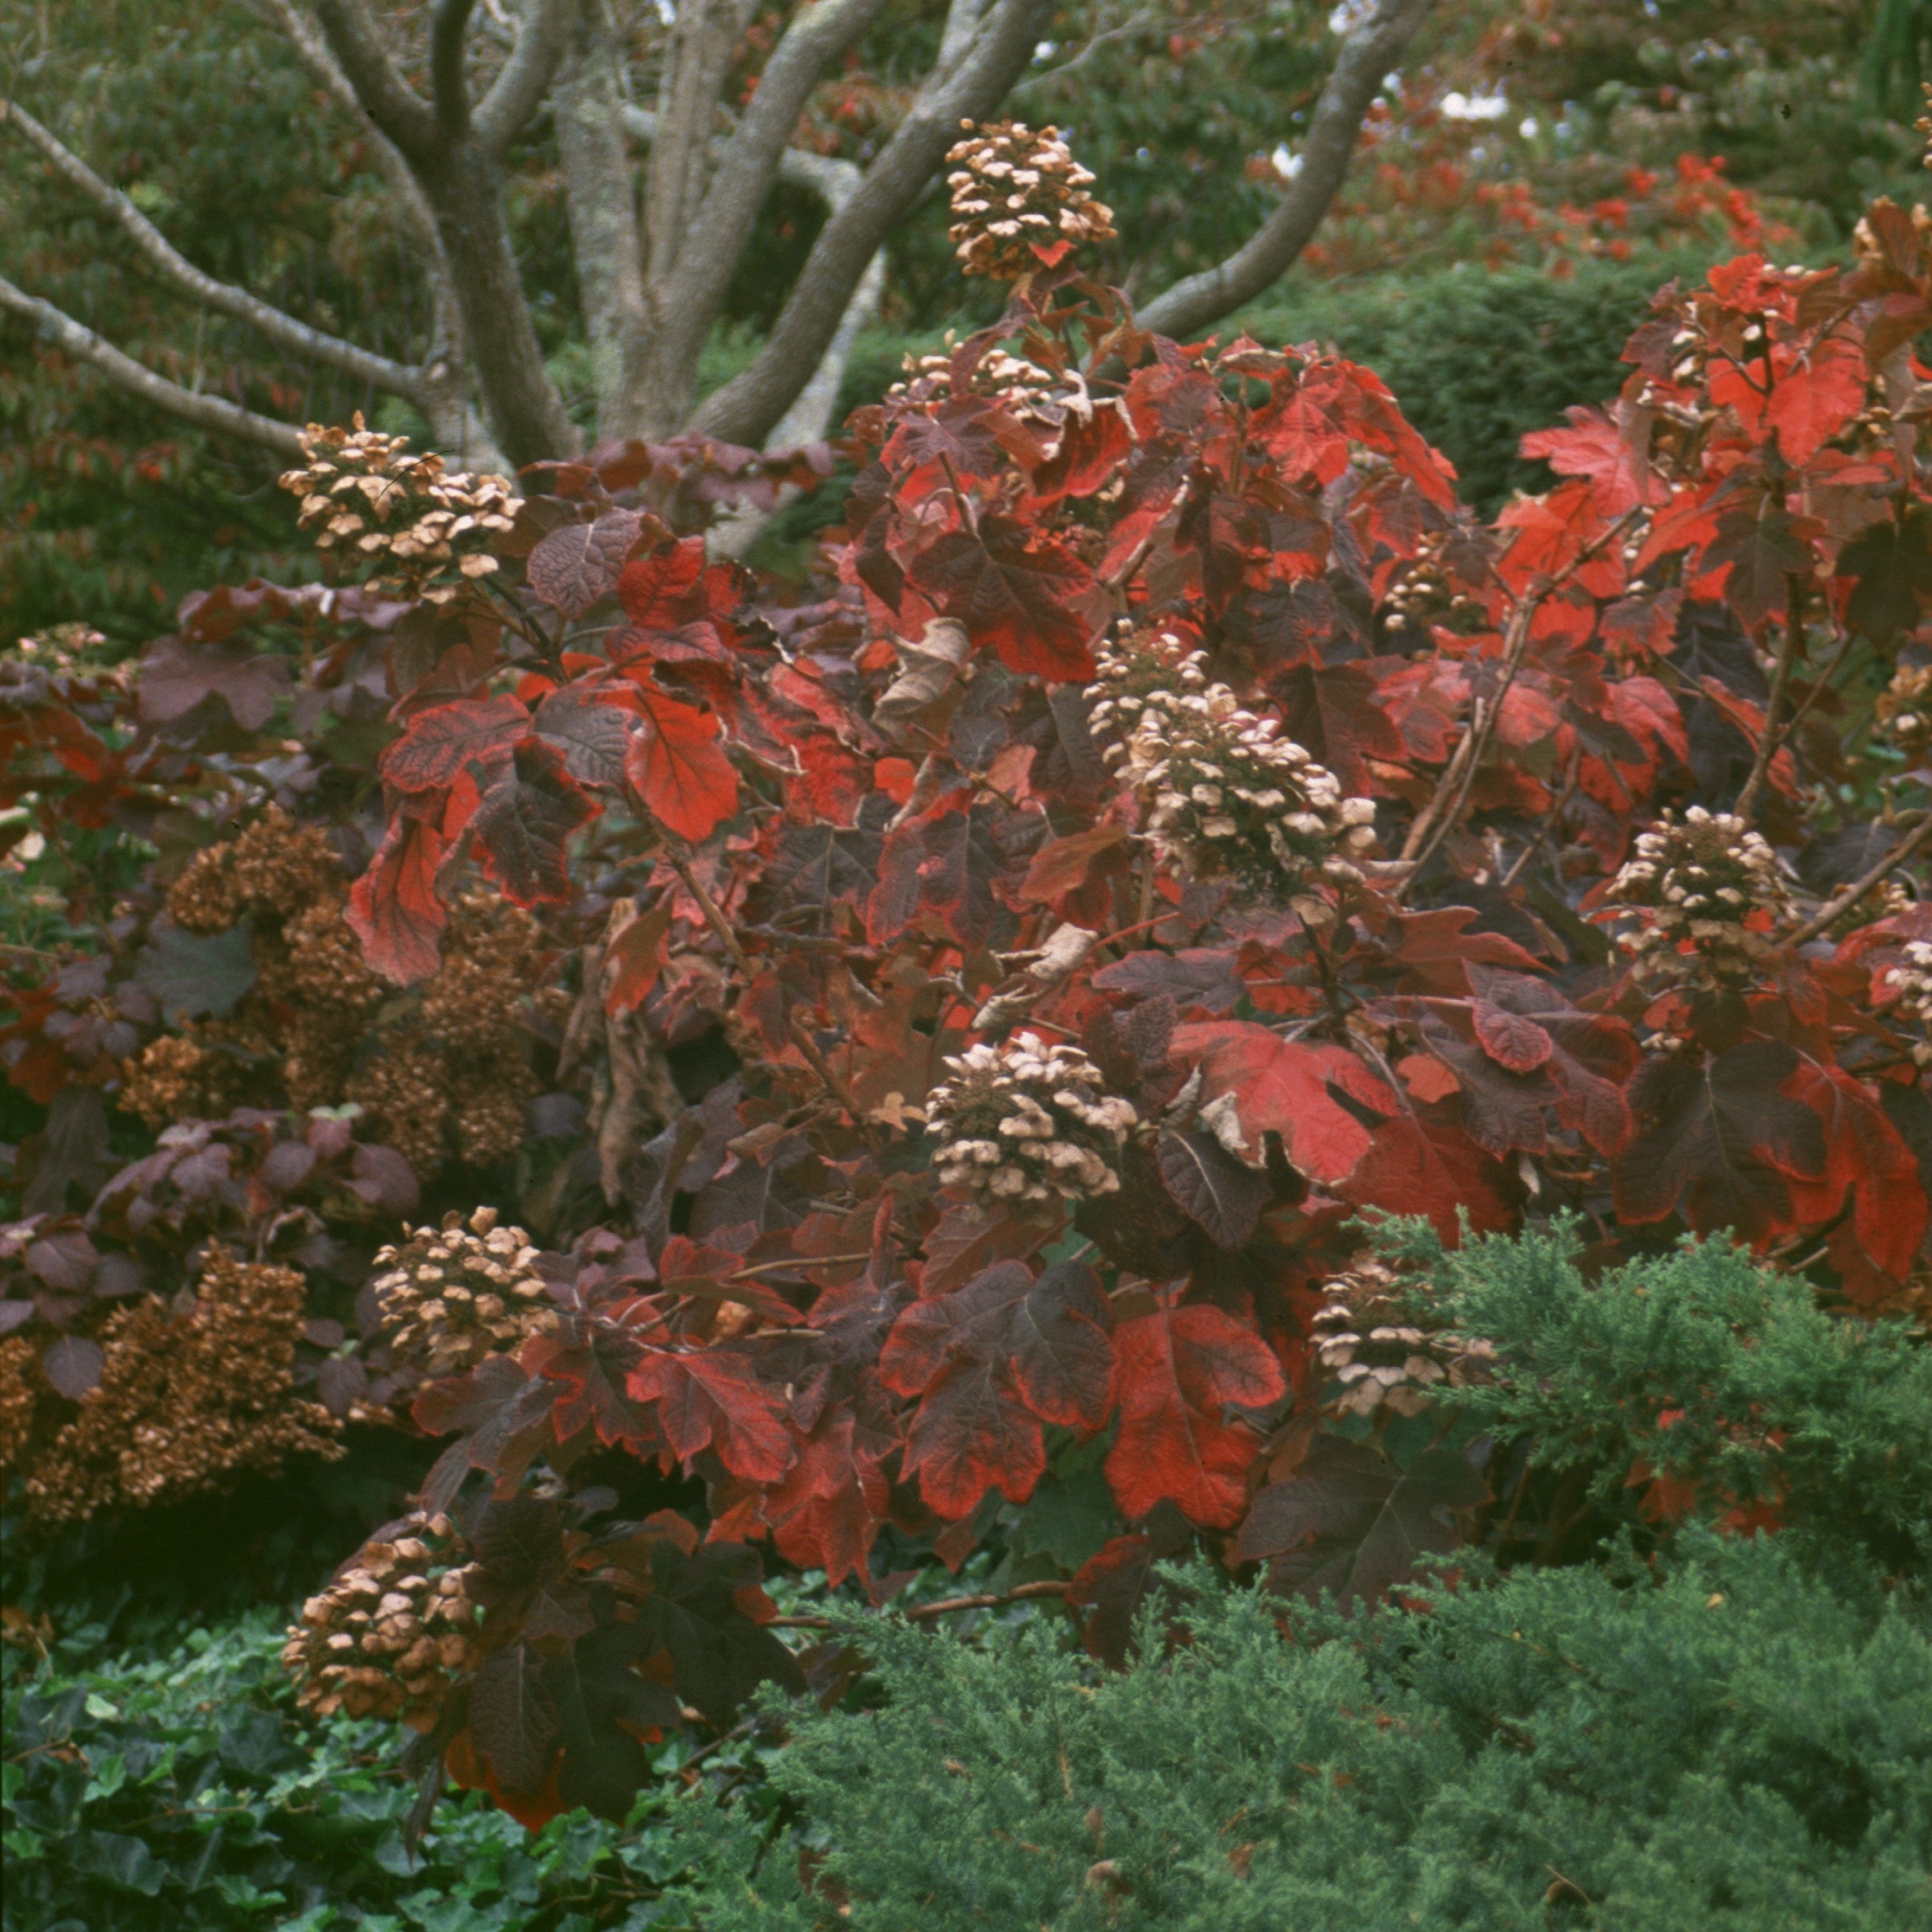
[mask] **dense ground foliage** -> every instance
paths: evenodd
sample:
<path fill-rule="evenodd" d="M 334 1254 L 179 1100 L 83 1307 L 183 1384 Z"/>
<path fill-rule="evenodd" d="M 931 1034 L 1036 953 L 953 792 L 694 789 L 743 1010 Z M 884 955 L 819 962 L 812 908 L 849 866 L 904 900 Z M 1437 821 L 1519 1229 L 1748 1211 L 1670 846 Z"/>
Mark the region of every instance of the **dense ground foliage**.
<path fill-rule="evenodd" d="M 1361 1249 L 1361 1210 L 1420 1215 L 1445 1239 L 1574 1211 L 1598 1266 L 1728 1230 L 1854 1322 L 1923 1307 L 1932 1143 L 1932 921 L 1925 901 L 1932 394 L 1914 346 L 1932 315 L 1924 218 L 1874 204 L 1850 269 L 1777 268 L 1749 254 L 1657 300 L 1616 401 L 1523 440 L 1558 480 L 1485 522 L 1368 369 L 1314 349 L 1181 346 L 1141 330 L 1126 298 L 985 208 L 1019 152 L 1046 233 L 1100 224 L 1064 150 L 1020 132 L 962 142 L 952 185 L 962 250 L 1021 278 L 998 323 L 918 366 L 851 428 L 866 462 L 802 598 L 705 553 L 717 509 L 790 473 L 700 442 L 610 446 L 508 484 L 454 474 L 374 431 L 318 433 L 289 488 L 334 582 L 213 590 L 126 670 L 41 643 L 9 666 L 9 830 L 39 910 L 2 1053 L 30 1117 L 17 1167 L 28 1217 L 6 1236 L 6 1455 L 42 1531 L 281 1466 L 386 1418 L 442 1443 L 418 1501 L 308 1602 L 287 1655 L 313 1712 L 406 1718 L 422 1825 L 450 1774 L 536 1825 L 574 1806 L 624 1816 L 668 1736 L 726 1733 L 761 1681 L 838 1694 L 846 1654 L 780 1642 L 760 1554 L 887 1594 L 920 1555 L 1002 1552 L 992 1592 L 1062 1598 L 1113 1658 L 1158 1562 L 1190 1543 L 1298 1586 L 1377 1598 L 1452 1533 L 1514 1560 L 1571 1554 L 1598 1534 L 1588 1484 L 1558 1463 L 1473 1462 L 1442 1431 L 1486 1374 L 1482 1338 L 1432 1334 Z M 1775 1481 L 1750 1461 L 1771 1394 L 1743 1386 L 1698 1426 L 1704 1464 L 1641 1450 L 1657 1516 L 1710 1499 L 1763 1524 L 1804 1500 L 1801 1456 Z M 1890 1507 L 1882 1456 L 1844 1513 Z"/>
<path fill-rule="evenodd" d="M 806 1716 L 770 1774 L 802 1822 L 793 1842 L 744 1812 L 679 1819 L 705 1850 L 704 1921 L 713 1928 L 1023 1925 L 1263 1929 L 1326 1915 L 1362 1928 L 1546 1926 L 1594 1919 L 1625 1929 L 1902 1927 L 1924 1917 L 1932 1859 L 1932 1513 L 1931 1359 L 1902 1324 L 1854 1328 L 1821 1315 L 1802 1285 L 1714 1244 L 1586 1281 L 1558 1239 L 1486 1240 L 1447 1258 L 1425 1236 L 1412 1315 L 1487 1335 L 1494 1372 L 1464 1391 L 1450 1434 L 1478 1427 L 1489 1457 L 1586 1471 L 1598 1509 L 1596 1562 L 1497 1575 L 1468 1552 L 1367 1615 L 1294 1603 L 1202 1566 L 1172 1571 L 1165 1607 L 1142 1613 L 1140 1660 L 1122 1675 L 1102 1674 L 1040 1623 L 977 1649 L 873 1614 L 840 1620 L 874 1659 L 878 1708 Z M 1710 1487 L 1694 1521 L 1663 1533 L 1635 1502 L 1647 1467 L 1682 1483 L 1722 1462 L 1726 1486 L 1782 1498 L 1785 1526 L 1752 1539 L 1714 1534 Z M 1810 1473 L 1786 1472 L 1777 1444 L 1802 1454 Z"/>

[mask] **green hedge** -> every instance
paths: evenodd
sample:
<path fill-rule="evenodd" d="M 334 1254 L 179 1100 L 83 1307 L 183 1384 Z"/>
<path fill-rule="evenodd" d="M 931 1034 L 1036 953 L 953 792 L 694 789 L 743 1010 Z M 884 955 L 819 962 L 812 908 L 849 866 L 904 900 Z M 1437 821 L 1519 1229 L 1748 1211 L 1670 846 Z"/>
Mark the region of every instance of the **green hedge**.
<path fill-rule="evenodd" d="M 688 1826 L 709 1859 L 698 1916 L 711 1932 L 1269 1932 L 1327 1925 L 1358 1932 L 1503 1932 L 1595 1925 L 1632 1932 L 1902 1932 L 1932 1922 L 1932 1633 L 1922 1605 L 1845 1595 L 1802 1574 L 1775 1540 L 1726 1544 L 1695 1532 L 1664 1577 L 1558 1570 L 1438 1594 L 1430 1614 L 1386 1609 L 1362 1621 L 1297 1608 L 1283 1641 L 1281 1602 L 1194 1572 L 1188 1648 L 1110 1678 L 1041 1625 L 984 1651 L 894 1622 L 863 1633 L 888 1702 L 879 1712 L 810 1719 L 770 1775 L 809 1824 L 796 1848 L 725 1812 L 692 1810 Z M 818 1850 L 819 1895 L 800 1891 L 798 1850 Z"/>

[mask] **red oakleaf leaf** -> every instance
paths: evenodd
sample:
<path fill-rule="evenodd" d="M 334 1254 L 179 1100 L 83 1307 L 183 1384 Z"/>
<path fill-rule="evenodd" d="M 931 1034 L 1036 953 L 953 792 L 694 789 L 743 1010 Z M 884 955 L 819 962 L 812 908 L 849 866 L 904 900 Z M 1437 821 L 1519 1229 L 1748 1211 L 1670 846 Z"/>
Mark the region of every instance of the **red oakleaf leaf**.
<path fill-rule="evenodd" d="M 1798 1067 L 1782 1090 L 1816 1113 L 1824 1126 L 1825 1162 L 1822 1177 L 1814 1179 L 1798 1173 L 1789 1176 L 1794 1210 L 1805 1226 L 1821 1226 L 1839 1214 L 1848 1190 L 1853 1190 L 1853 1228 L 1859 1246 L 1874 1266 L 1900 1282 L 1909 1274 L 1926 1232 L 1929 1210 L 1916 1157 L 1871 1092 L 1844 1070 L 1800 1054 Z"/>
<path fill-rule="evenodd" d="M 1774 427 L 1781 451 L 1787 462 L 1799 467 L 1810 462 L 1825 444 L 1838 435 L 1863 406 L 1866 390 L 1865 358 L 1858 345 L 1844 335 L 1827 335 L 1813 343 L 1804 360 L 1780 372 L 1764 409 L 1764 418 Z M 1713 399 L 1718 399 L 1714 381 Z"/>
<path fill-rule="evenodd" d="M 1543 458 L 1559 476 L 1586 477 L 1592 481 L 1596 508 L 1606 517 L 1615 518 L 1641 503 L 1660 501 L 1668 490 L 1652 473 L 1647 458 L 1648 410 L 1639 412 L 1639 419 L 1621 424 L 1601 408 L 1576 406 L 1565 410 L 1570 427 L 1534 431 L 1522 437 L 1519 448 L 1523 457 Z"/>
<path fill-rule="evenodd" d="M 448 917 L 436 890 L 436 878 L 446 845 L 436 826 L 402 816 L 392 822 L 372 862 L 351 889 L 345 915 L 361 942 L 364 957 L 373 970 L 399 986 L 410 984 L 433 974 L 439 962 L 439 936 Z"/>
<path fill-rule="evenodd" d="M 420 711 L 411 718 L 404 734 L 385 750 L 378 767 L 386 783 L 401 793 L 422 794 L 446 790 L 473 765 L 481 768 L 486 782 L 508 766 L 514 748 L 530 734 L 530 715 L 522 701 L 506 694 L 487 698 L 458 700 Z"/>
<path fill-rule="evenodd" d="M 597 815 L 597 809 L 568 774 L 562 755 L 544 740 L 533 739 L 518 747 L 510 768 L 482 794 L 471 823 L 477 849 L 487 873 L 515 902 L 525 906 L 568 902 L 574 890 L 566 860 L 570 836 Z"/>
<path fill-rule="evenodd" d="M 1375 698 L 1378 681 L 1375 674 L 1358 662 L 1327 666 L 1306 661 L 1276 671 L 1268 679 L 1268 689 L 1282 709 L 1284 733 L 1337 775 L 1346 791 L 1361 796 L 1372 789 L 1366 758 L 1398 763 L 1407 750 L 1402 734 Z"/>
<path fill-rule="evenodd" d="M 274 654 L 257 654 L 243 645 L 199 645 L 165 636 L 150 646 L 142 655 L 138 690 L 140 717 L 147 724 L 166 724 L 186 715 L 211 694 L 219 696 L 241 729 L 254 732 L 265 726 L 291 682 L 288 661 Z"/>
<path fill-rule="evenodd" d="M 1004 1261 L 986 1270 L 960 1290 L 918 1301 L 898 1316 L 879 1358 L 880 1380 L 896 1393 L 922 1398 L 909 1434 L 903 1472 L 918 1476 L 922 1495 L 930 1507 L 950 1519 L 966 1516 L 993 1486 L 1017 1504 L 1029 1499 L 1045 1466 L 1041 1422 L 1094 1430 L 1106 1415 L 1113 1356 L 1106 1330 L 1107 1308 L 1091 1272 L 1076 1264 L 1059 1264 L 1035 1280 L 1022 1262 Z"/>
<path fill-rule="evenodd" d="M 848 1575 L 867 1574 L 870 1551 L 888 1509 L 890 1486 L 880 1469 L 883 1450 L 868 1447 L 860 1438 L 854 1413 L 827 1406 L 809 1434 L 797 1436 L 798 1458 L 779 1484 L 764 1491 L 760 1506 L 781 1555 L 801 1567 L 823 1569 L 834 1587 Z"/>
<path fill-rule="evenodd" d="M 618 586 L 620 574 L 642 529 L 643 518 L 634 510 L 618 510 L 607 512 L 590 523 L 574 522 L 550 531 L 538 542 L 526 562 L 526 579 L 534 594 L 569 618 L 578 618 Z"/>
<path fill-rule="evenodd" d="M 1705 1066 L 1692 1054 L 1656 1056 L 1645 1061 L 1630 1090 L 1639 1131 L 1613 1170 L 1617 1212 L 1627 1222 L 1658 1222 L 1676 1210 L 1697 1232 L 1709 1234 L 1727 1229 L 1755 1247 L 1797 1228 L 1790 1180 L 1822 1181 L 1826 1166 L 1826 1131 L 1818 1114 L 1782 1090 L 1798 1070 L 1799 1056 L 1790 1046 L 1762 1040 L 1732 1047 Z"/>
<path fill-rule="evenodd" d="M 1191 1022 L 1174 1029 L 1171 1048 L 1177 1062 L 1198 1060 L 1203 1072 L 1202 1102 L 1231 1094 L 1250 1157 L 1261 1160 L 1264 1133 L 1278 1132 L 1291 1163 L 1325 1186 L 1347 1176 L 1370 1147 L 1370 1129 L 1333 1096 L 1337 1090 L 1374 1113 L 1394 1114 L 1399 1105 L 1388 1087 L 1349 1050 L 1338 1046 L 1286 1041 L 1265 1027 L 1246 1021 Z"/>
<path fill-rule="evenodd" d="M 705 542 L 701 537 L 690 537 L 669 545 L 646 557 L 634 558 L 622 566 L 616 588 L 631 624 L 646 632 L 673 630 L 701 613 L 700 588 L 706 573 Z"/>
<path fill-rule="evenodd" d="M 1120 1431 L 1103 1467 L 1122 1514 L 1130 1522 L 1145 1517 L 1162 1501 L 1172 1502 L 1190 1520 L 1206 1526 L 1226 1527 L 1238 1521 L 1246 1504 L 1245 1475 L 1260 1446 L 1253 1430 L 1224 1422 L 1222 1411 L 1230 1405 L 1259 1408 L 1279 1399 L 1287 1389 L 1279 1364 L 1259 1337 L 1216 1307 L 1164 1307 L 1126 1322 L 1115 1333 L 1115 1395 L 1120 1408 Z"/>
<path fill-rule="evenodd" d="M 1474 1003 L 1473 1015 L 1475 1037 L 1491 1059 L 1512 1073 L 1530 1073 L 1549 1061 L 1554 1049 L 1549 1033 L 1534 1020 L 1480 999 Z"/>
<path fill-rule="evenodd" d="M 920 555 L 914 571 L 914 585 L 946 614 L 964 622 L 975 648 L 991 648 L 1010 670 L 1058 682 L 1085 682 L 1094 675 L 1090 646 L 1103 619 L 1090 608 L 1095 586 L 1092 574 L 1071 550 L 1015 519 L 988 516 L 976 533 L 963 530 L 946 532 Z"/>
<path fill-rule="evenodd" d="M 1514 1223 L 1506 1170 L 1459 1127 L 1406 1113 L 1378 1125 L 1370 1148 L 1352 1173 L 1334 1189 L 1338 1197 L 1359 1206 L 1426 1216 L 1446 1242 L 1459 1238 L 1458 1210 L 1464 1210 L 1477 1231 L 1506 1232 Z"/>
<path fill-rule="evenodd" d="M 738 777 L 718 742 L 718 722 L 714 715 L 646 689 L 628 687 L 609 700 L 634 709 L 642 719 L 642 729 L 633 732 L 625 766 L 631 786 L 646 809 L 670 830 L 692 842 L 702 842 L 738 809 Z"/>
<path fill-rule="evenodd" d="M 628 1377 L 628 1392 L 638 1402 L 654 1402 L 656 1420 L 675 1454 L 687 1462 L 707 1447 L 714 1448 L 727 1470 L 749 1481 L 771 1483 L 784 1474 L 796 1452 L 770 1394 L 760 1385 L 748 1359 L 733 1350 L 713 1348 L 683 1352 L 648 1350 Z"/>

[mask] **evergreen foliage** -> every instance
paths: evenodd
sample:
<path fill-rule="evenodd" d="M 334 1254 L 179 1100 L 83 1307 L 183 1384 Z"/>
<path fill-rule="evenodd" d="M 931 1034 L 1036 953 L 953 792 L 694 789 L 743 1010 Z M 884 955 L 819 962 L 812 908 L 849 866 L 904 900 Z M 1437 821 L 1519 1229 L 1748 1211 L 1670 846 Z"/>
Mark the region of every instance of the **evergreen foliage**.
<path fill-rule="evenodd" d="M 1554 1469 L 1584 1464 L 1607 1496 L 1651 1466 L 1699 1478 L 1708 1515 L 1731 1494 L 1778 1500 L 1790 1529 L 1742 1539 L 1699 1521 L 1662 1537 L 1627 1526 L 1601 1565 L 1499 1574 L 1482 1554 L 1367 1614 L 1294 1605 L 1198 1566 L 1170 1574 L 1187 1602 L 1174 1628 L 1142 1612 L 1141 1661 L 1122 1675 L 1102 1674 L 1045 1621 L 1022 1622 L 978 1649 L 858 1613 L 842 1623 L 874 1661 L 878 1708 L 807 1715 L 770 1777 L 802 1823 L 796 1845 L 731 1812 L 691 1808 L 679 1822 L 698 1847 L 708 1932 L 1049 1928 L 1050 1932 L 1232 1932 L 1330 1922 L 1368 1931 L 1603 1924 L 1625 1932 L 1910 1928 L 1932 1906 L 1932 1639 L 1925 1511 L 1932 1491 L 1932 1358 L 1902 1324 L 1854 1329 L 1816 1311 L 1802 1286 L 1715 1242 L 1586 1279 L 1569 1232 L 1473 1242 L 1454 1254 L 1418 1224 L 1392 1229 L 1388 1242 L 1433 1264 L 1433 1309 L 1494 1342 L 1494 1381 L 1461 1391 L 1465 1415 Z"/>
<path fill-rule="evenodd" d="M 1805 1574 L 1777 1539 L 1729 1544 L 1697 1530 L 1658 1578 L 1551 1570 L 1440 1594 L 1427 1614 L 1390 1606 L 1359 1622 L 1298 1610 L 1284 1642 L 1278 1603 L 1195 1573 L 1187 1647 L 1105 1679 L 1040 1625 L 982 1651 L 891 1622 L 865 1632 L 887 1701 L 879 1712 L 809 1719 L 771 1775 L 810 1824 L 816 1892 L 801 1889 L 794 1850 L 726 1814 L 693 1821 L 707 1843 L 706 1932 L 795 1932 L 848 1924 L 854 1932 L 981 1932 L 1038 1926 L 1055 1932 L 1265 1932 L 1323 1922 L 1372 1932 L 1605 1925 L 1624 1932 L 1906 1932 L 1932 1906 L 1932 1636 L 1921 1606 L 1883 1604 L 1869 1574 L 1847 1592 Z"/>

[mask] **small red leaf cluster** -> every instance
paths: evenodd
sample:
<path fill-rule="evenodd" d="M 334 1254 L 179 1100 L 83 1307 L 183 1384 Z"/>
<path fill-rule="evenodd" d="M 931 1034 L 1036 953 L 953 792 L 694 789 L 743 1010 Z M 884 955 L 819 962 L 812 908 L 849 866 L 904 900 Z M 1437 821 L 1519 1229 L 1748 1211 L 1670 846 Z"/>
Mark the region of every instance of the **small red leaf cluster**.
<path fill-rule="evenodd" d="M 1373 373 L 1318 350 L 1182 345 L 1143 331 L 1122 298 L 1060 265 L 1021 283 L 1003 319 L 853 419 L 851 497 L 804 594 L 707 557 L 698 515 L 749 460 L 704 446 L 610 449 L 534 479 L 492 573 L 437 607 L 347 606 L 294 701 L 358 726 L 317 738 L 301 794 L 363 842 L 350 914 L 371 965 L 401 987 L 433 970 L 450 895 L 478 874 L 548 922 L 555 996 L 530 1022 L 547 1106 L 526 1180 L 475 1183 L 546 1242 L 554 1324 L 414 1399 L 414 1426 L 446 1441 L 423 1506 L 453 1514 L 479 1486 L 507 1503 L 542 1470 L 567 1486 L 613 1450 L 702 1483 L 703 1546 L 646 1538 L 659 1578 L 561 1615 L 534 1582 L 506 1590 L 482 1626 L 486 1671 L 439 1742 L 522 1816 L 624 1782 L 632 1746 L 578 1724 L 571 1669 L 618 1679 L 636 1658 L 709 1717 L 736 1708 L 706 1658 L 730 1619 L 731 1546 L 765 1542 L 787 1563 L 871 1581 L 921 1546 L 956 1565 L 990 1534 L 1053 1558 L 1099 1645 L 1122 1633 L 1151 1561 L 1195 1532 L 1329 1582 L 1395 1573 L 1332 1550 L 1357 1517 L 1430 1546 L 1483 1483 L 1448 1451 L 1408 1466 L 1322 1435 L 1313 1314 L 1362 1246 L 1362 1212 L 1425 1216 L 1446 1238 L 1573 1210 L 1608 1257 L 1728 1230 L 1854 1311 L 1910 1306 L 1925 1292 L 1932 1138 L 1923 1018 L 1894 976 L 1931 931 L 1925 754 L 1871 736 L 1878 691 L 1932 657 L 1932 374 L 1914 349 L 1932 318 L 1932 264 L 1910 220 L 1881 204 L 1852 270 L 1782 270 L 1749 255 L 1658 301 L 1619 398 L 1527 441 L 1555 479 L 1486 526 Z M 1326 822 L 1257 785 L 1155 758 L 1158 722 L 1186 716 L 1255 747 L 1292 741 L 1376 838 L 1342 866 L 1285 867 L 1279 891 L 1192 873 L 1162 813 L 1314 838 Z M 1638 835 L 1730 813 L 1764 834 L 1789 890 L 1723 914 L 1752 977 L 1699 973 L 1700 923 L 1639 977 L 1619 938 L 1655 915 L 1626 885 Z M 1038 1142 L 1027 1174 L 1093 1166 L 1021 1076 L 1065 1046 L 1132 1115 L 1104 1187 L 949 1189 L 938 1171 Z M 54 782 L 84 802 L 158 751 L 96 738 L 78 693 L 18 689 L 0 727 L 17 797 Z M 241 731 L 270 673 L 174 640 L 150 656 L 169 710 L 219 701 Z M 29 994 L 4 1047 L 15 1078 L 49 1092 L 54 995 Z M 1173 703 L 1093 685 L 1101 646 L 1169 669 Z M 974 1098 L 926 1113 L 970 1047 Z M 686 1632 L 675 1591 L 710 1592 L 709 1636 Z M 588 1573 L 545 1530 L 560 1590 Z"/>

